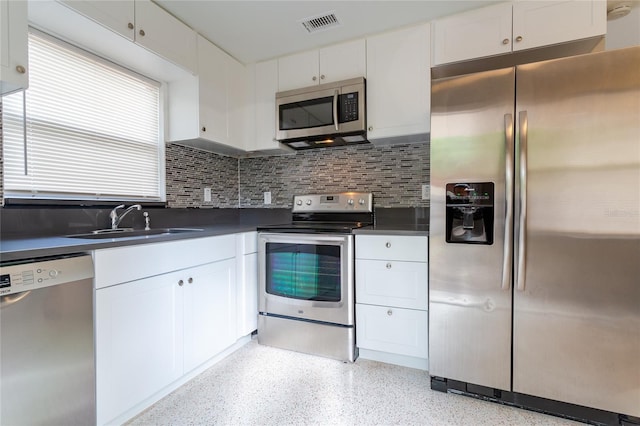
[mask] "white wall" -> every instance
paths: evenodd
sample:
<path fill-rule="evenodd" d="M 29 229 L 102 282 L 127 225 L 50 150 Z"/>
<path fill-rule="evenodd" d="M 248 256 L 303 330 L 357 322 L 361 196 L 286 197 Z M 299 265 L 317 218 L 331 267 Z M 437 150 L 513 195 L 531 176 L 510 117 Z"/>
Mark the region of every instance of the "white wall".
<path fill-rule="evenodd" d="M 606 50 L 609 50 L 640 45 L 640 1 L 633 1 L 633 6 L 631 12 L 626 16 L 617 19 L 611 20 L 607 22 L 607 33 L 605 42 Z"/>

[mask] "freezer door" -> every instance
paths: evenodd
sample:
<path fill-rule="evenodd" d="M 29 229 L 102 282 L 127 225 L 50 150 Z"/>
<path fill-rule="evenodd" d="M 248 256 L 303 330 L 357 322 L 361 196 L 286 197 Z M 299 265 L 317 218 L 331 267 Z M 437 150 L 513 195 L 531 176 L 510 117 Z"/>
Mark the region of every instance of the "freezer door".
<path fill-rule="evenodd" d="M 513 144 L 512 120 L 514 105 L 514 69 L 510 68 L 432 81 L 431 164 L 430 256 L 429 323 L 429 373 L 433 375 L 510 391 L 511 379 L 511 228 L 512 168 Z M 447 223 L 448 212 L 458 214 Z"/>
<path fill-rule="evenodd" d="M 513 390 L 517 392 L 640 417 L 640 75 L 640 51 L 639 47 L 521 66 L 517 70 L 517 147 L 519 191 L 522 201 L 516 214 L 516 234 L 520 249 L 516 253 L 516 288 L 514 292 Z"/>

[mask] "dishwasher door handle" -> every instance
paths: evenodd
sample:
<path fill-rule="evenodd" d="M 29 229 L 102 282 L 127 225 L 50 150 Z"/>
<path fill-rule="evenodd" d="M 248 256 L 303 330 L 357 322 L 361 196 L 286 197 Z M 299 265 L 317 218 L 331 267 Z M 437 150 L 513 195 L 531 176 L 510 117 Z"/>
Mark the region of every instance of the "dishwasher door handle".
<path fill-rule="evenodd" d="M 23 299 L 27 297 L 31 292 L 31 290 L 23 292 L 4 296 L 0 297 L 0 308 L 4 308 L 12 305 L 19 302 Z"/>

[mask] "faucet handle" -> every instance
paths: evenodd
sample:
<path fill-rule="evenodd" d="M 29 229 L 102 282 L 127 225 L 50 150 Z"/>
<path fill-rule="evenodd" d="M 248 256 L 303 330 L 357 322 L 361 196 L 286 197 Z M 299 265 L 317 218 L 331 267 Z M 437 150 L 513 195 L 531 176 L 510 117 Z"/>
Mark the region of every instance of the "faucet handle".
<path fill-rule="evenodd" d="M 149 213 L 145 211 L 144 213 L 143 211 L 143 215 L 145 218 L 145 229 L 146 231 L 150 230 L 150 222 Z"/>

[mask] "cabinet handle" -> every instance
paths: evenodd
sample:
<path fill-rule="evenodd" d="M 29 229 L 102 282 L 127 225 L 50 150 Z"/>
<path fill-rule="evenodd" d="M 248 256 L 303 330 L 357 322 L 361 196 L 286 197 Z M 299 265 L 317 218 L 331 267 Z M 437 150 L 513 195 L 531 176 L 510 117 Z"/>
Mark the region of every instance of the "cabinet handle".
<path fill-rule="evenodd" d="M 134 29 L 134 26 L 130 21 L 127 25 L 128 29 L 132 29 L 130 30 Z"/>
<path fill-rule="evenodd" d="M 181 286 L 185 285 L 184 284 L 184 282 L 182 279 L 178 281 L 178 285 Z"/>
<path fill-rule="evenodd" d="M 392 316 L 393 314 L 393 312 L 390 308 L 387 312 L 388 317 L 389 316 Z"/>
<path fill-rule="evenodd" d="M 385 245 L 386 248 L 391 248 L 391 243 L 389 242 L 388 241 Z"/>
<path fill-rule="evenodd" d="M 502 43 L 503 45 L 507 45 L 509 43 L 509 39 L 505 38 L 506 39 L 503 39 Z"/>
<path fill-rule="evenodd" d="M 320 78 L 320 79 L 324 80 L 325 79 L 325 75 L 321 75 Z"/>
<path fill-rule="evenodd" d="M 373 127 L 371 126 L 369 126 L 368 129 L 368 131 L 373 131 Z"/>
<path fill-rule="evenodd" d="M 391 263 L 387 263 L 386 266 L 387 269 L 391 269 L 392 268 L 392 264 Z"/>
<path fill-rule="evenodd" d="M 517 41 L 515 42 L 520 42 L 524 39 L 523 38 L 522 36 L 517 36 L 515 40 Z"/>
<path fill-rule="evenodd" d="M 314 75 L 312 78 L 312 82 L 313 80 L 315 82 L 317 79 L 316 75 L 315 77 Z"/>
<path fill-rule="evenodd" d="M 190 284 L 194 282 L 192 281 L 194 281 L 192 277 L 190 277 L 188 279 L 188 283 Z"/>
<path fill-rule="evenodd" d="M 26 68 L 25 67 L 21 65 L 17 65 L 16 67 L 16 71 L 21 74 L 24 74 L 26 72 Z"/>
<path fill-rule="evenodd" d="M 203 131 L 201 132 L 206 132 L 206 127 L 203 126 L 201 130 Z"/>
<path fill-rule="evenodd" d="M 141 36 L 145 36 L 145 31 L 141 29 L 139 32 L 140 37 Z"/>

